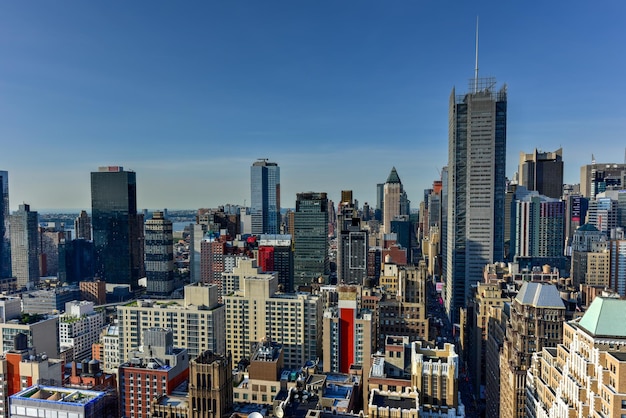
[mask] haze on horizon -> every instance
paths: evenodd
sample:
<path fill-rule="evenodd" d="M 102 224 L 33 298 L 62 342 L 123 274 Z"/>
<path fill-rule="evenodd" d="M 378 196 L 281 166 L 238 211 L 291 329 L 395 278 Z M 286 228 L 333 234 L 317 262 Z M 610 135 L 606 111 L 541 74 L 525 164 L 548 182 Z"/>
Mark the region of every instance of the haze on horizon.
<path fill-rule="evenodd" d="M 521 151 L 564 149 L 565 183 L 579 183 L 579 166 L 590 163 L 592 153 L 598 162 L 624 162 L 626 122 L 624 106 L 626 56 L 618 53 L 626 38 L 622 20 L 626 7 L 622 2 L 605 2 L 601 8 L 583 1 L 561 5 L 487 1 L 479 4 L 428 2 L 321 1 L 317 2 L 251 1 L 229 2 L 191 2 L 179 4 L 164 1 L 39 3 L 36 8 L 18 1 L 0 4 L 0 169 L 9 171 L 11 210 L 26 201 L 35 210 L 57 208 L 90 209 L 90 172 L 104 165 L 119 165 L 137 172 L 139 208 L 188 209 L 250 203 L 250 166 L 257 158 L 268 158 L 281 166 L 281 206 L 293 208 L 296 192 L 325 191 L 336 202 L 342 189 L 352 189 L 357 200 L 375 205 L 375 188 L 395 166 L 415 209 L 447 161 L 448 101 L 452 87 L 464 94 L 474 70 L 475 16 L 480 15 L 480 76 L 493 76 L 508 87 L 507 177 L 513 177 Z"/>

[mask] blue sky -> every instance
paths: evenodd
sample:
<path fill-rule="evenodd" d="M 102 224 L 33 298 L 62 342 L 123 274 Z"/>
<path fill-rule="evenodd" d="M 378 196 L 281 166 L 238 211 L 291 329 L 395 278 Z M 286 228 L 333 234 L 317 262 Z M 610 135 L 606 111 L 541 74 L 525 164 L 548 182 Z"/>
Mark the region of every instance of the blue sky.
<path fill-rule="evenodd" d="M 249 166 L 258 158 L 268 158 L 281 166 L 282 206 L 293 207 L 297 191 L 326 191 L 336 202 L 342 189 L 352 189 L 359 202 L 375 202 L 375 183 L 383 182 L 394 165 L 415 208 L 447 160 L 448 100 L 452 87 L 464 93 L 474 70 L 475 19 L 480 16 L 480 74 L 508 84 L 508 115 L 507 176 L 514 175 L 520 151 L 564 149 L 566 183 L 579 183 L 579 168 L 594 156 L 600 162 L 624 162 L 626 122 L 626 53 L 625 3 L 617 1 L 595 5 L 590 2 L 444 1 L 260 1 L 178 2 L 154 1 L 117 1 L 1 2 L 0 12 L 0 169 L 9 171 L 11 207 L 30 202 L 32 208 L 90 208 L 89 173 L 102 165 L 121 165 L 137 172 L 139 206 L 149 208 L 198 208 L 250 201 Z"/>

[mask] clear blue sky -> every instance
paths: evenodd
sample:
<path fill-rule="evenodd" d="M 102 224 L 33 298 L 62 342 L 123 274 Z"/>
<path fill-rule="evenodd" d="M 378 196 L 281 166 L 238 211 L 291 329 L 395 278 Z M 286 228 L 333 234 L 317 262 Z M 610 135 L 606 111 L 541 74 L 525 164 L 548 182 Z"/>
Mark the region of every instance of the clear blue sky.
<path fill-rule="evenodd" d="M 282 206 L 293 207 L 297 191 L 326 191 L 336 201 L 341 189 L 352 189 L 359 202 L 375 201 L 375 184 L 383 181 L 395 165 L 414 208 L 447 161 L 448 99 L 452 87 L 464 93 L 474 70 L 474 37 L 476 15 L 480 16 L 480 74 L 509 85 L 507 175 L 514 175 L 520 151 L 564 149 L 566 182 L 578 183 L 580 166 L 590 162 L 592 152 L 599 162 L 623 162 L 626 143 L 626 53 L 625 3 L 486 1 L 252 1 L 178 2 L 152 1 L 83 1 L 1 2 L 0 12 L 0 169 L 9 170 L 11 207 L 27 201 L 35 211 L 45 208 L 90 208 L 90 172 L 102 165 L 121 165 L 138 173 L 138 206 L 150 208 L 193 208 L 250 202 L 249 167 L 256 158 L 268 158 L 281 166 Z"/>

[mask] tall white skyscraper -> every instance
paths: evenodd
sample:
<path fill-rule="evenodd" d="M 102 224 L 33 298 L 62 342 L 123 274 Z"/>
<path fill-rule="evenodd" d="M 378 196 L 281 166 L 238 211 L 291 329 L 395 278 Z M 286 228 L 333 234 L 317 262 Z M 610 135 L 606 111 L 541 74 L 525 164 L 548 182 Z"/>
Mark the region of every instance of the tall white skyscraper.
<path fill-rule="evenodd" d="M 280 208 L 280 169 L 276 163 L 270 162 L 266 159 L 260 159 L 253 163 L 251 169 L 251 210 L 252 234 L 279 234 L 281 221 Z"/>
<path fill-rule="evenodd" d="M 507 98 L 506 85 L 496 92 L 494 78 L 471 80 L 471 92 L 457 97 L 453 88 L 449 103 L 449 142 L 447 210 L 447 233 L 444 271 L 445 283 L 445 307 L 452 320 L 457 321 L 460 307 L 465 306 L 472 284 L 481 280 L 485 264 L 504 259 L 504 218 Z"/>

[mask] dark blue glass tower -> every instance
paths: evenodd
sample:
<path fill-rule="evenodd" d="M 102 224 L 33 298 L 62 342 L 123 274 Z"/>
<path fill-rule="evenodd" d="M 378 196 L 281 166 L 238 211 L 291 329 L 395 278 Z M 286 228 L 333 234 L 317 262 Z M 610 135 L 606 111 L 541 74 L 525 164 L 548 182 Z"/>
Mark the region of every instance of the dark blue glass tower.
<path fill-rule="evenodd" d="M 254 234 L 280 234 L 281 217 L 280 212 L 280 169 L 276 163 L 269 162 L 265 159 L 261 159 L 252 164 L 251 170 L 251 232 Z"/>

